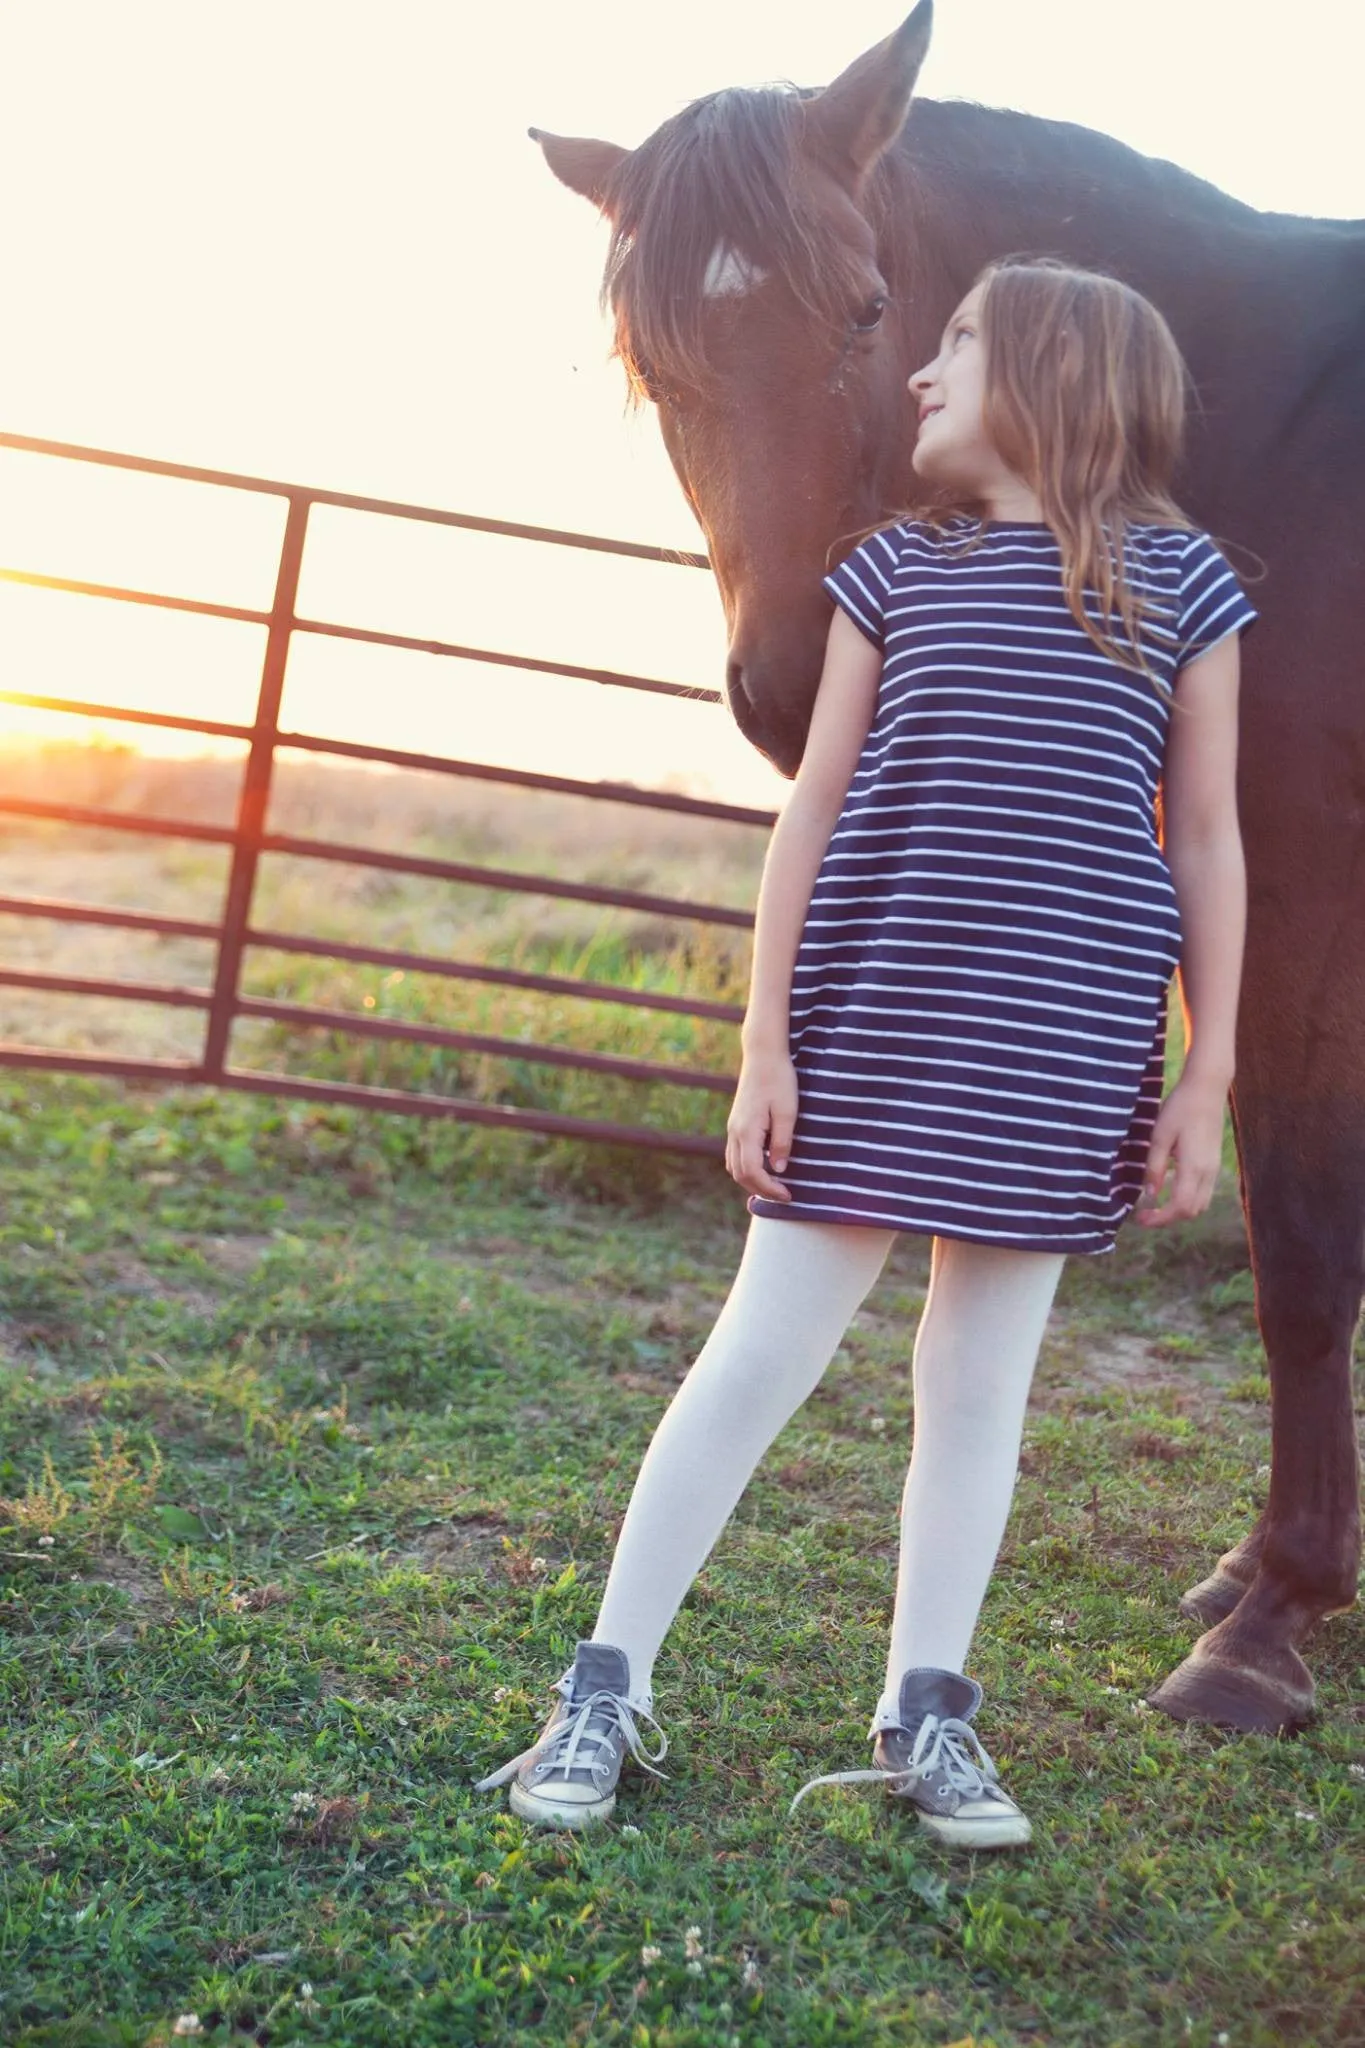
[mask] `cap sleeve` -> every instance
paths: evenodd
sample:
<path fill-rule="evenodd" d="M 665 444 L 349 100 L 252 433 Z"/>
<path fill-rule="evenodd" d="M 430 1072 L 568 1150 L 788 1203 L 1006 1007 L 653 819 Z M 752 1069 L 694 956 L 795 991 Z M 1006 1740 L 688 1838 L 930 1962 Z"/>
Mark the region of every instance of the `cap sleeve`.
<path fill-rule="evenodd" d="M 833 571 L 822 580 L 824 588 L 839 606 L 879 650 L 884 649 L 884 617 L 899 554 L 894 529 L 875 532 L 856 549 Z"/>
<path fill-rule="evenodd" d="M 1227 560 L 1207 535 L 1195 535 L 1183 559 L 1176 667 L 1181 667 L 1234 632 L 1248 629 L 1260 616 L 1250 604 Z"/>

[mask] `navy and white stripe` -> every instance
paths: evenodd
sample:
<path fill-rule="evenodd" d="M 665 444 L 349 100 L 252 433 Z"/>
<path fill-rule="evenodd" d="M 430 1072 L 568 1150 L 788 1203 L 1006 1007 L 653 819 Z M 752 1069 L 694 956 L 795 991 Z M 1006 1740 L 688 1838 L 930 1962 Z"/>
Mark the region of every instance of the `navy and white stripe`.
<path fill-rule="evenodd" d="M 751 1198 L 756 1215 L 862 1223 L 1030 1249 L 1105 1253 L 1137 1198 L 1163 1083 L 1167 987 L 1180 953 L 1180 915 L 1154 821 L 1170 708 L 1150 682 L 1107 657 L 1077 625 L 1064 599 L 1058 545 L 1047 526 L 955 520 L 946 531 L 912 521 L 874 535 L 825 580 L 830 594 L 885 656 L 875 716 L 814 888 L 793 977 L 791 1039 L 800 1093 L 786 1204 Z M 1170 687 L 1187 661 L 1257 618 L 1223 557 L 1206 535 L 1151 525 L 1130 531 L 1127 574 L 1148 607 L 1141 644 L 1153 671 Z"/>

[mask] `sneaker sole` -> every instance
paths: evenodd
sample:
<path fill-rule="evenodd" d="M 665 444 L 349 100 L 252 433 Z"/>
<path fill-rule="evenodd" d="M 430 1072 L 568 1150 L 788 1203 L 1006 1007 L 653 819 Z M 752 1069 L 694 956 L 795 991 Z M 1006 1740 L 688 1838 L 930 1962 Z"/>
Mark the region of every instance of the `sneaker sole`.
<path fill-rule="evenodd" d="M 1032 1839 L 1032 1827 L 1025 1816 L 978 1822 L 960 1822 L 949 1816 L 930 1815 L 917 1808 L 916 1816 L 920 1827 L 933 1839 L 946 1846 L 966 1850 L 989 1849 L 1024 1846 Z"/>
<path fill-rule="evenodd" d="M 531 1824 L 548 1827 L 579 1830 L 607 1820 L 614 1811 L 617 1796 L 614 1790 L 602 1800 L 588 1803 L 576 1802 L 558 1802 L 527 1791 L 514 1779 L 510 1787 L 509 1802 L 512 1811 Z"/>

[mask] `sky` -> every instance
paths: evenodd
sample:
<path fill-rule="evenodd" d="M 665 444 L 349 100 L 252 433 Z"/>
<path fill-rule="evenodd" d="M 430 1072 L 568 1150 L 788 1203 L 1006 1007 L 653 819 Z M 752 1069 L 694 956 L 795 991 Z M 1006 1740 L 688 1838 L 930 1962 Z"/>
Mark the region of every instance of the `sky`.
<path fill-rule="evenodd" d="M 0 429 L 674 547 L 703 546 L 647 414 L 629 419 L 596 299 L 606 232 L 591 208 L 552 180 L 526 126 L 637 143 L 687 100 L 726 84 L 824 83 L 901 19 L 898 7 L 847 0 L 836 9 L 693 0 L 683 13 L 609 1 L 526 0 L 494 12 L 457 0 L 0 0 L 0 65 L 7 87 L 0 137 L 7 314 L 0 326 Z M 920 90 L 1078 121 L 1184 165 L 1257 207 L 1321 215 L 1365 217 L 1356 92 L 1365 33 L 1342 0 L 1308 0 L 1277 16 L 1236 0 L 941 0 Z M 304 563 L 303 612 L 716 687 L 724 664 L 724 622 L 708 575 L 332 513 L 318 515 Z M 582 775 L 676 782 L 742 802 L 772 802 L 786 788 L 714 708 L 302 637 L 291 658 L 284 722 L 299 728 Z M 268 603 L 282 516 L 276 503 L 0 452 L 0 565 L 255 605 Z M 0 680 L 15 687 L 228 719 L 249 718 L 261 659 L 258 630 L 0 585 Z M 0 706 L 0 733 L 43 723 Z"/>

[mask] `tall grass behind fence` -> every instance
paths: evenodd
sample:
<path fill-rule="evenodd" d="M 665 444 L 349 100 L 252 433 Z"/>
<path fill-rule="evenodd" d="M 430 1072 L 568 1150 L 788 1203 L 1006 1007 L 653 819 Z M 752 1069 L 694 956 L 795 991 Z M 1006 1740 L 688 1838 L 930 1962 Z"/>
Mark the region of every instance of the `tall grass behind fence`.
<path fill-rule="evenodd" d="M 337 766 L 282 754 L 277 766 L 268 830 L 749 909 L 755 898 L 766 837 L 747 826 L 545 792 L 515 791 L 415 771 Z M 743 1003 L 751 945 L 747 931 L 525 893 L 478 888 L 360 867 L 267 853 L 261 863 L 253 921 L 258 927 L 725 1005 Z M 245 958 L 246 996 L 731 1074 L 739 1051 L 734 1022 L 252 948 Z M 440 1047 L 358 1039 L 244 1018 L 235 1027 L 232 1058 L 262 1070 L 428 1092 L 563 1114 L 720 1133 L 727 1095 Z M 227 870 L 226 848 L 9 817 L 0 819 L 4 891 L 211 921 L 219 916 Z M 230 825 L 241 771 L 236 758 L 156 759 L 124 746 L 44 743 L 0 751 L 0 793 Z M 0 987 L 0 1037 L 55 1048 L 193 1058 L 203 1033 L 200 1012 Z M 207 942 L 0 914 L 0 950 L 7 964 L 36 971 L 204 986 L 214 950 Z"/>

